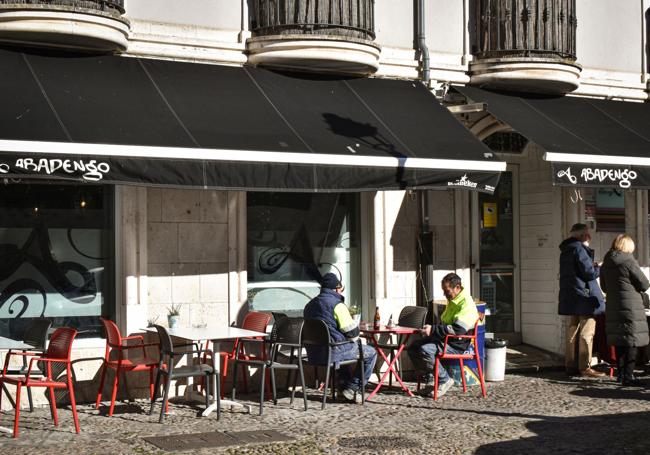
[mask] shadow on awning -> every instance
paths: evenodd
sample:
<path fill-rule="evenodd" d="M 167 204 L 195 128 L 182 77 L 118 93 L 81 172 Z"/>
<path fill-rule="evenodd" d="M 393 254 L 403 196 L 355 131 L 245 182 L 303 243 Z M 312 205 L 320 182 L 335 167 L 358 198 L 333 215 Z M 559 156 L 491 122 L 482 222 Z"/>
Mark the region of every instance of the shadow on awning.
<path fill-rule="evenodd" d="M 349 191 L 453 187 L 492 192 L 506 164 L 492 160 L 490 151 L 467 131 L 420 82 L 282 74 L 260 69 L 120 57 L 0 51 L 0 63 L 5 70 L 0 75 L 0 176 L 81 180 L 93 182 L 186 187 L 288 191 Z"/>

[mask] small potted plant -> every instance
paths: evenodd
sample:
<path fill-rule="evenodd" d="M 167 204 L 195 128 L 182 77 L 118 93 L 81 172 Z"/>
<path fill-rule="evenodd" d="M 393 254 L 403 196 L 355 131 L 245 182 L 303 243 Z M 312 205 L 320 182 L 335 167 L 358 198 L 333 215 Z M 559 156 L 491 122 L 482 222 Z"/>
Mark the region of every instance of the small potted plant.
<path fill-rule="evenodd" d="M 158 320 L 158 316 L 156 316 L 147 319 L 147 327 L 154 327 L 156 324 Z"/>
<path fill-rule="evenodd" d="M 360 308 L 355 304 L 351 304 L 349 307 L 349 312 L 356 324 L 359 325 L 361 317 L 360 310 Z"/>
<path fill-rule="evenodd" d="M 178 327 L 180 322 L 180 304 L 176 305 L 172 303 L 172 305 L 168 307 L 168 312 L 167 316 L 169 329 L 172 329 Z"/>

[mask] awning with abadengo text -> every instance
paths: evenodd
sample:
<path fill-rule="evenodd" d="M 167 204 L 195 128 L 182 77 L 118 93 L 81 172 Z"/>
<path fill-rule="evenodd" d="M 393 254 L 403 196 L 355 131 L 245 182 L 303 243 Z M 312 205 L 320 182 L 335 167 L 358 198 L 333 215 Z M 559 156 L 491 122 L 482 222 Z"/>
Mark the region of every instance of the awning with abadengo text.
<path fill-rule="evenodd" d="M 633 188 L 644 189 L 650 188 L 650 104 L 563 96 L 548 96 L 499 93 L 471 87 L 454 87 L 473 102 L 485 102 L 490 113 L 545 150 L 544 159 L 551 162 L 554 184 L 565 186 Z"/>
<path fill-rule="evenodd" d="M 234 67 L 122 57 L 0 51 L 0 99 L 0 177 L 63 179 L 100 183 L 275 191 L 352 191 L 421 188 L 462 188 L 492 193 L 506 164 L 492 159 L 490 151 L 460 124 L 420 82 L 285 74 L 249 67 Z"/>

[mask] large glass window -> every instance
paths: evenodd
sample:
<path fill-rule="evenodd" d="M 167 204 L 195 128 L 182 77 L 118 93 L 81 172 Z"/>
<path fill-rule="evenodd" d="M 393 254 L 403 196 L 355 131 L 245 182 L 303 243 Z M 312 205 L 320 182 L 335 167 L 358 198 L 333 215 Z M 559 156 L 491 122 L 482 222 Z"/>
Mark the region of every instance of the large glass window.
<path fill-rule="evenodd" d="M 278 311 L 294 316 L 301 316 L 305 304 L 319 292 L 318 277 L 330 271 L 341 276 L 346 287 L 344 294 L 348 305 L 361 306 L 359 234 L 359 196 L 354 194 L 247 193 L 247 212 L 248 234 L 247 244 L 248 276 L 248 303 L 251 310 L 260 311 Z"/>
<path fill-rule="evenodd" d="M 583 198 L 584 202 L 584 219 L 591 229 L 591 240 L 590 247 L 594 249 L 595 253 L 595 260 L 602 261 L 612 242 L 617 235 L 626 232 L 625 217 L 625 199 L 623 190 L 612 188 L 585 188 L 580 191 L 579 196 Z"/>
<path fill-rule="evenodd" d="M 99 316 L 112 316 L 113 242 L 112 188 L 107 186 L 9 183 L 0 184 L 0 336 L 19 338 L 32 317 L 51 317 L 55 326 L 70 326 L 81 331 L 80 336 L 98 336 Z"/>

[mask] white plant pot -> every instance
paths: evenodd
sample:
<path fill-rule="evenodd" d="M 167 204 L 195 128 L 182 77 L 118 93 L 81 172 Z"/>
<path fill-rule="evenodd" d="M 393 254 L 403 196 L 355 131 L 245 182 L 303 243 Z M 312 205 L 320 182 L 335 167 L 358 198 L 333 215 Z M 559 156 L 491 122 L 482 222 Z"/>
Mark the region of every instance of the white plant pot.
<path fill-rule="evenodd" d="M 176 328 L 179 327 L 180 323 L 180 316 L 178 315 L 169 315 L 167 316 L 168 320 L 168 325 L 170 329 Z"/>

